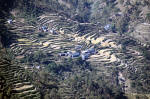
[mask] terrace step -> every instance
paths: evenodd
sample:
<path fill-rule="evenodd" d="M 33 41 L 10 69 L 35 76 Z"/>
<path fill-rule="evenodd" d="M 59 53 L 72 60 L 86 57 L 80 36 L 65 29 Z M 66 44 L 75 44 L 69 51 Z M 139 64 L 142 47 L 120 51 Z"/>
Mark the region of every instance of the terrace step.
<path fill-rule="evenodd" d="M 30 94 L 26 96 L 20 98 L 23 99 L 40 99 L 40 95 L 39 94 L 41 93 L 38 93 L 34 94 Z"/>
<path fill-rule="evenodd" d="M 17 93 L 17 94 L 19 97 L 23 97 L 27 96 L 31 94 L 37 94 L 39 92 L 36 90 L 28 90 L 30 91 L 25 91 L 21 93 Z"/>
<path fill-rule="evenodd" d="M 12 90 L 17 93 L 18 93 L 30 90 L 33 90 L 35 87 L 32 85 L 22 85 L 24 86 L 19 87 L 21 86 L 17 87 L 16 87 Z"/>
<path fill-rule="evenodd" d="M 18 83 L 14 84 L 15 88 L 17 88 L 21 87 L 25 85 L 31 85 L 31 83 L 29 82 L 21 82 L 23 83 Z"/>

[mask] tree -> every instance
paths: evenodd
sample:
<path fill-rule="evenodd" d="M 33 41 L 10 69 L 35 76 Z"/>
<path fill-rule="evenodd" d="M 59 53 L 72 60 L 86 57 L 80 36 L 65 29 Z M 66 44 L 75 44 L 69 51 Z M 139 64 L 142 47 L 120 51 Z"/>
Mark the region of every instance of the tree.
<path fill-rule="evenodd" d="M 146 17 L 145 19 L 147 23 L 150 23 L 150 13 L 148 13 L 147 12 Z"/>
<path fill-rule="evenodd" d="M 127 16 L 125 16 L 121 18 L 117 23 L 117 28 L 120 34 L 122 34 L 128 31 L 128 27 L 129 17 Z"/>
<path fill-rule="evenodd" d="M 97 19 L 99 19 L 97 18 L 101 16 L 99 14 L 100 12 L 101 11 L 99 7 L 100 3 L 100 0 L 95 0 L 93 4 L 91 6 L 91 19 L 94 19 L 92 18 Z"/>
<path fill-rule="evenodd" d="M 91 9 L 90 4 L 91 6 L 90 2 L 86 1 L 88 0 L 83 1 L 85 0 L 81 0 L 78 2 L 78 6 L 76 10 L 76 11 L 78 15 L 78 19 L 77 20 L 81 22 L 89 22 L 90 14 L 91 14 L 90 9 Z M 79 19 L 80 18 L 82 19 Z"/>

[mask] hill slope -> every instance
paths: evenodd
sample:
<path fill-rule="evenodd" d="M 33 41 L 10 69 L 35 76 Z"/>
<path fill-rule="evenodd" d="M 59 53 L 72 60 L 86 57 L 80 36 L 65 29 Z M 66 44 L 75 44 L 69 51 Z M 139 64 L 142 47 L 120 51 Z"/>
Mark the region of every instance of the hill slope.
<path fill-rule="evenodd" d="M 10 23 L 4 21 L 6 29 L 9 28 L 9 33 L 15 33 L 11 42 L 7 44 L 14 56 L 14 61 L 18 63 L 16 64 L 7 63 L 3 58 L 0 67 L 0 68 L 5 79 L 13 85 L 12 93 L 27 99 L 32 97 L 46 99 L 67 99 L 84 98 L 97 99 L 101 98 L 108 99 L 126 99 L 125 95 L 132 99 L 134 97 L 145 98 L 149 98 L 149 59 L 150 61 L 149 52 L 149 39 L 148 41 L 149 33 L 149 2 L 146 0 L 141 1 L 137 0 L 85 0 L 78 0 L 74 1 L 66 0 L 59 0 L 33 1 L 35 0 L 27 1 L 22 0 L 17 4 L 17 8 L 13 9 L 11 12 L 14 17 L 13 21 Z M 23 9 L 19 8 L 23 5 Z M 4 38 L 1 39 L 4 43 Z"/>

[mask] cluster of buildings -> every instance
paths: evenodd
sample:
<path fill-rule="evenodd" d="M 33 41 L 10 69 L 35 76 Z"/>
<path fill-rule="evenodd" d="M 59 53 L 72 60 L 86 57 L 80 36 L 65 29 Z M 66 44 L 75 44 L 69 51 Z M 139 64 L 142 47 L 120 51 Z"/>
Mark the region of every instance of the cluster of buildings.
<path fill-rule="evenodd" d="M 90 48 L 83 51 L 81 51 L 82 46 L 78 45 L 79 46 L 75 46 L 75 49 L 78 51 L 72 52 L 59 53 L 59 56 L 64 56 L 68 57 L 73 58 L 81 57 L 83 61 L 84 60 L 88 59 L 90 55 L 95 54 L 95 49 L 94 48 Z M 79 50 L 80 50 L 80 51 L 79 52 Z"/>
<path fill-rule="evenodd" d="M 48 27 L 46 26 L 42 26 L 42 28 L 41 26 L 39 30 L 41 30 L 43 32 L 48 32 L 48 31 L 53 34 L 57 34 L 58 33 L 54 30 L 56 29 L 51 28 L 53 29 L 48 29 Z"/>

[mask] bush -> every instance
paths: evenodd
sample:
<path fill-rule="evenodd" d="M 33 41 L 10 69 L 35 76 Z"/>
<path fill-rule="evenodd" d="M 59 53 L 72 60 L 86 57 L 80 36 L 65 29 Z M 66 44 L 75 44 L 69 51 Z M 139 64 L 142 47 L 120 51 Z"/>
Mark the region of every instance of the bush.
<path fill-rule="evenodd" d="M 146 22 L 150 23 L 150 13 L 147 13 L 146 16 L 146 20 L 145 18 Z"/>
<path fill-rule="evenodd" d="M 66 64 L 68 63 L 58 64 L 58 65 L 54 62 L 49 63 L 46 67 L 46 68 L 49 72 L 53 72 L 58 74 L 63 72 L 66 71 L 70 71 L 71 69 L 71 65 Z"/>
<path fill-rule="evenodd" d="M 121 34 L 122 34 L 128 31 L 128 27 L 129 17 L 125 17 L 125 16 L 119 20 L 117 24 L 117 29 L 120 33 Z"/>

